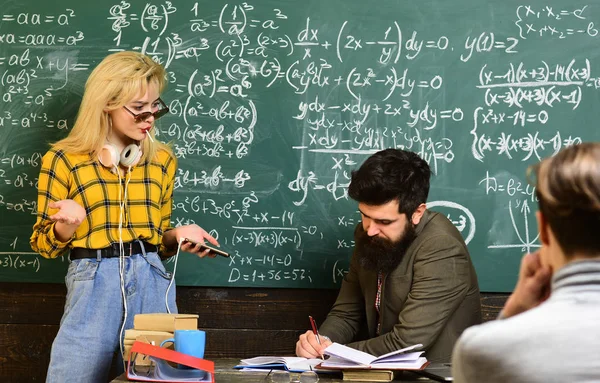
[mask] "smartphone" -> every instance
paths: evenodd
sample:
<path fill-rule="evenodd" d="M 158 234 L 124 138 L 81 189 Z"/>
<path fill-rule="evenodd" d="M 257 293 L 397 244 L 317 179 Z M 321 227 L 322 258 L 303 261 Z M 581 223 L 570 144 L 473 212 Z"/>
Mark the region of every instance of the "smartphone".
<path fill-rule="evenodd" d="M 200 249 L 204 250 L 207 249 L 216 254 L 220 255 L 224 257 L 228 257 L 231 255 L 230 254 L 218 248 L 204 244 L 199 244 L 198 242 L 185 238 L 185 242 L 191 243 L 200 246 Z"/>

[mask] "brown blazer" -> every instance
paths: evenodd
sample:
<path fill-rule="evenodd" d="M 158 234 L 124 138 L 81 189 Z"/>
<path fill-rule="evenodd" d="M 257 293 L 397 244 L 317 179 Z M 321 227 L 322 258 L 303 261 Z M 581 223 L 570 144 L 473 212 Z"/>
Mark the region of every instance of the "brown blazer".
<path fill-rule="evenodd" d="M 416 228 L 417 237 L 408 249 L 399 266 L 385 278 L 382 289 L 381 308 L 381 335 L 376 337 L 377 319 L 375 301 L 377 286 L 377 272 L 362 269 L 358 262 L 356 252 L 352 257 L 349 270 L 344 279 L 337 299 L 326 320 L 319 329 L 321 334 L 328 336 L 334 341 L 377 356 L 418 343 L 423 344 L 427 360 L 438 362 L 449 362 L 454 344 L 464 329 L 472 325 L 481 323 L 480 295 L 476 274 L 462 236 L 451 222 L 443 215 L 427 210 Z M 360 338 L 361 330 L 367 333 Z"/>

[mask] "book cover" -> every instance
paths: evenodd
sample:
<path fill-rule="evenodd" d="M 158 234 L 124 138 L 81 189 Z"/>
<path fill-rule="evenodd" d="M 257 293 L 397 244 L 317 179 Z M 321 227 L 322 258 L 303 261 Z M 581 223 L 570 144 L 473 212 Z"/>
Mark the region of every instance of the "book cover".
<path fill-rule="evenodd" d="M 343 370 L 343 380 L 352 381 L 361 381 L 384 382 L 389 382 L 394 380 L 394 376 L 395 372 L 392 370 L 385 370 L 362 369 L 358 370 Z"/>
<path fill-rule="evenodd" d="M 173 332 L 176 330 L 188 329 L 195 330 L 198 328 L 197 322 L 198 318 L 198 314 L 177 314 L 155 313 L 148 314 L 137 314 L 134 318 L 134 330 L 149 330 L 158 331 Z"/>
<path fill-rule="evenodd" d="M 173 332 L 163 331 L 146 330 L 126 329 L 125 332 L 124 338 L 127 339 L 131 339 L 135 340 L 138 336 L 143 335 L 150 335 L 167 336 L 167 338 L 175 336 Z"/>

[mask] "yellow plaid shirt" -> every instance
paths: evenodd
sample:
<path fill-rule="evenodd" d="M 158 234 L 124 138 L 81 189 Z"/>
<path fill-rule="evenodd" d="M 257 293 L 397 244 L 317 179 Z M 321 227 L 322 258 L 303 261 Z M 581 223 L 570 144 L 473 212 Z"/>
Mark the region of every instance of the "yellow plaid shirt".
<path fill-rule="evenodd" d="M 91 249 L 101 249 L 119 241 L 120 204 L 123 200 L 123 194 L 127 183 L 127 196 L 122 213 L 122 239 L 124 243 L 139 239 L 158 246 L 161 254 L 168 253 L 162 244 L 162 235 L 170 226 L 174 180 L 177 162 L 173 154 L 163 150 L 159 151 L 155 159 L 139 164 L 119 180 L 119 176 L 103 166 L 89 155 L 69 154 L 59 150 L 51 150 L 43 156 L 38 183 L 38 215 L 30 240 L 31 248 L 45 258 L 54 258 L 60 256 L 70 247 L 81 247 Z M 48 207 L 49 202 L 72 199 L 86 209 L 86 218 L 77 229 L 70 241 L 62 242 L 57 239 L 54 233 L 55 222 L 47 218 L 58 211 Z"/>

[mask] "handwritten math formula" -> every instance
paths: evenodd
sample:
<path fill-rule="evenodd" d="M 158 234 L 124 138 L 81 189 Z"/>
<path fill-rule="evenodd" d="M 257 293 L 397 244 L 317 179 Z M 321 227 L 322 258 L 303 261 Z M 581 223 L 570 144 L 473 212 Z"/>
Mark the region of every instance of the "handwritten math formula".
<path fill-rule="evenodd" d="M 37 181 L 40 159 L 50 143 L 64 137 L 73 125 L 86 78 L 101 59 L 111 53 L 129 49 L 147 54 L 166 68 L 168 87 L 163 97 L 171 112 L 156 124 L 156 135 L 160 141 L 170 142 L 178 161 L 172 223 L 177 226 L 196 222 L 214 235 L 232 256 L 204 267 L 195 276 L 186 274 L 179 283 L 229 286 L 336 287 L 346 272 L 354 245 L 353 230 L 361 222 L 356 203 L 347 196 L 352 173 L 368 156 L 387 147 L 414 151 L 428 162 L 433 172 L 429 208 L 447 216 L 465 237 L 473 257 L 514 257 L 540 246 L 535 231 L 536 190 L 526 177 L 527 167 L 567 146 L 600 138 L 592 125 L 598 118 L 596 102 L 600 94 L 599 7 L 592 2 L 563 3 L 538 1 L 528 4 L 512 1 L 464 10 L 436 0 L 415 4 L 310 1 L 308 6 L 292 2 L 179 2 L 160 0 L 145 2 L 105 0 L 92 4 L 63 0 L 50 7 L 27 1 L 0 12 L 0 80 L 2 148 L 0 152 L 0 212 L 15 224 L 0 242 L 0 279 L 50 271 L 53 266 L 28 249 L 27 242 L 37 211 Z M 191 257 L 179 261 L 196 267 Z"/>

